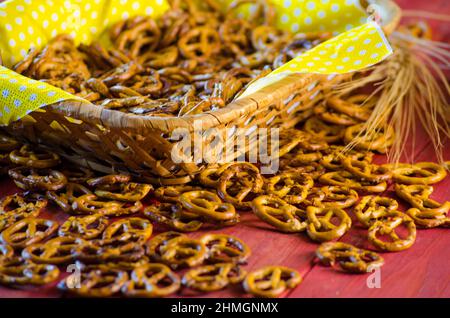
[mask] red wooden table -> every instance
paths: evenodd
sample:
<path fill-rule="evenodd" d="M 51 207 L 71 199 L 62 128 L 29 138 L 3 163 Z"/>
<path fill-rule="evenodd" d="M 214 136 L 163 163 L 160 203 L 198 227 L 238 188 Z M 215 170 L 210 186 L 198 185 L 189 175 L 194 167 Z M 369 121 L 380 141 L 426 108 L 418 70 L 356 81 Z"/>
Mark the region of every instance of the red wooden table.
<path fill-rule="evenodd" d="M 202 232 L 214 232 L 234 235 L 244 240 L 253 250 L 246 269 L 251 270 L 267 265 L 283 265 L 297 269 L 303 277 L 303 282 L 295 289 L 289 292 L 285 297 L 450 297 L 450 237 L 448 229 L 419 230 L 415 244 L 404 252 L 383 254 L 385 264 L 380 271 L 381 283 L 380 288 L 369 288 L 366 282 L 368 275 L 355 275 L 343 273 L 321 266 L 313 261 L 316 244 L 309 240 L 305 234 L 282 234 L 273 230 L 258 220 L 250 213 L 244 213 L 240 224 L 234 227 L 218 230 L 206 229 Z M 61 295 L 53 285 L 42 288 L 8 289 L 0 286 L 0 297 L 60 297 Z M 423 1 L 419 0 L 401 0 L 397 2 L 405 9 L 420 9 L 442 14 L 450 14 L 448 0 Z M 435 161 L 432 148 L 423 132 L 416 136 L 415 161 Z M 362 246 L 367 246 L 366 231 L 355 226 L 340 240 Z M 222 291 L 204 295 L 198 295 L 185 292 L 179 296 L 218 297 L 244 297 L 245 295 L 239 286 Z M 433 198 L 439 201 L 450 200 L 450 176 L 435 187 Z M 445 24 L 432 21 L 436 40 L 448 40 L 450 36 L 449 31 Z M 0 196 L 13 193 L 17 190 L 11 182 L 5 179 L 0 181 Z M 450 141 L 445 151 L 445 159 L 450 161 Z M 55 215 L 55 211 L 49 210 L 47 216 Z M 201 232 L 192 236 L 201 236 Z M 387 193 L 392 194 L 391 187 Z M 64 219 L 59 216 L 60 222 Z"/>

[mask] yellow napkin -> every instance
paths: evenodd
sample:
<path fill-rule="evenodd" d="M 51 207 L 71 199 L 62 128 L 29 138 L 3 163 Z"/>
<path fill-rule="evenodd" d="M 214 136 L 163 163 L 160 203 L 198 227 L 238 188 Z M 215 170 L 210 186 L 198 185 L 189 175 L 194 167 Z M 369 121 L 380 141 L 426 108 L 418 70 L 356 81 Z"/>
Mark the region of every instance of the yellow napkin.
<path fill-rule="evenodd" d="M 255 91 L 280 77 L 290 73 L 307 73 L 340 74 L 362 69 L 377 63 L 391 54 L 392 50 L 382 31 L 375 22 L 367 22 L 367 16 L 357 0 L 271 0 L 277 11 L 277 23 L 279 27 L 295 32 L 330 31 L 338 36 L 314 48 L 286 64 L 251 86 L 245 93 L 248 94 Z M 77 43 L 88 43 L 95 39 L 103 38 L 105 29 L 119 20 L 138 15 L 148 15 L 157 17 L 170 8 L 167 0 L 96 0 L 92 1 L 72 0 L 10 0 L 0 4 L 0 50 L 5 64 L 8 68 L 24 57 L 30 48 L 44 46 L 52 37 L 62 33 L 71 34 Z M 77 98 L 53 86 L 30 80 L 4 67 L 0 68 L 0 124 L 6 125 L 41 107 L 64 100 Z M 255 7 L 248 5 L 239 14 L 245 15 Z M 224 8 L 233 0 L 222 0 Z"/>

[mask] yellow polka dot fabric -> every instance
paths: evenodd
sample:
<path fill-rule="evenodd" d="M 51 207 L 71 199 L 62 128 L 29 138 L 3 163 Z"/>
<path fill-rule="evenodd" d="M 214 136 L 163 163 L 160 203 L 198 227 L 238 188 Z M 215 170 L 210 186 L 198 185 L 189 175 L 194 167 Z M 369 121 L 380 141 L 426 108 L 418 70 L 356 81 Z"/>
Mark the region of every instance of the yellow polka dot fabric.
<path fill-rule="evenodd" d="M 276 70 L 250 87 L 250 92 L 271 82 L 277 77 L 293 72 L 332 74 L 349 72 L 361 69 L 379 62 L 388 56 L 392 51 L 381 29 L 373 22 L 367 22 L 367 16 L 357 0 L 271 0 L 277 11 L 277 23 L 279 27 L 296 33 L 301 32 L 329 31 L 338 36 L 312 49 Z M 166 0 L 9 0 L 0 4 L 0 50 L 4 65 L 10 67 L 23 58 L 32 47 L 42 48 L 52 37 L 63 33 L 72 35 L 76 43 L 86 43 L 100 39 L 102 43 L 107 43 L 105 29 L 120 20 L 137 15 L 146 15 L 157 17 L 171 7 Z M 19 75 L 4 67 L 0 67 L 0 125 L 6 125 L 41 107 L 63 100 L 77 98 L 52 86 L 31 80 Z M 237 14 L 245 15 L 255 9 L 252 5 L 242 6 Z M 225 8 L 234 0 L 217 0 L 222 2 Z"/>

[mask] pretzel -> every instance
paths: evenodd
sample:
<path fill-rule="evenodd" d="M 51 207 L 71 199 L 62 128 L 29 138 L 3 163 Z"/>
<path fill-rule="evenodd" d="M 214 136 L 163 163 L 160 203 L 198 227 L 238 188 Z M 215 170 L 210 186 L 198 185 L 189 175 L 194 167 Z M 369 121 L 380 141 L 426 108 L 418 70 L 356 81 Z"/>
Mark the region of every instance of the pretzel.
<path fill-rule="evenodd" d="M 324 184 L 338 186 L 343 187 L 347 187 L 354 190 L 372 193 L 381 193 L 385 191 L 387 187 L 386 181 L 373 181 L 363 180 L 346 171 L 334 171 L 323 174 L 319 179 L 320 182 Z"/>
<path fill-rule="evenodd" d="M 329 265 L 334 266 L 337 262 L 343 270 L 354 273 L 367 273 L 370 268 L 382 266 L 384 262 L 383 258 L 377 253 L 362 249 L 359 249 L 349 244 L 338 242 L 328 242 L 326 243 L 322 243 L 316 251 L 316 255 L 323 264 L 329 266 Z"/>
<path fill-rule="evenodd" d="M 367 121 L 372 113 L 372 109 L 371 109 L 365 105 L 360 106 L 347 100 L 347 101 L 338 97 L 333 96 L 327 99 L 327 106 L 336 111 L 356 119 L 360 121 Z M 367 97 L 369 96 L 364 96 Z"/>
<path fill-rule="evenodd" d="M 389 164 L 384 166 L 388 168 L 393 168 L 393 180 L 398 183 L 407 184 L 412 184 L 425 185 L 437 183 L 441 181 L 446 177 L 447 173 L 445 168 L 435 163 L 429 162 L 422 162 L 411 165 L 402 164 L 398 167 Z"/>
<path fill-rule="evenodd" d="M 183 193 L 179 198 L 179 203 L 188 211 L 192 213 L 214 221 L 228 221 L 236 218 L 236 212 L 234 206 L 228 203 L 223 203 L 220 199 L 215 193 L 207 191 L 192 191 Z"/>
<path fill-rule="evenodd" d="M 11 246 L 15 249 L 21 249 L 32 244 L 38 243 L 46 238 L 50 236 L 57 231 L 58 225 L 56 222 L 49 220 L 33 218 L 25 218 L 13 224 L 4 230 L 0 235 L 1 241 Z"/>
<path fill-rule="evenodd" d="M 363 161 L 347 157 L 341 159 L 342 165 L 346 170 L 358 177 L 366 180 L 378 182 L 383 181 L 388 181 L 391 177 L 391 173 L 386 166 L 379 166 Z"/>
<path fill-rule="evenodd" d="M 333 171 L 342 169 L 342 160 L 346 158 L 351 158 L 351 160 L 355 160 L 367 162 L 367 164 L 372 162 L 373 153 L 367 151 L 365 152 L 353 150 L 346 150 L 346 148 L 342 146 L 331 145 L 330 148 L 323 151 L 324 155 L 320 161 L 320 164 L 324 166 L 327 170 L 333 170 Z"/>
<path fill-rule="evenodd" d="M 178 276 L 170 270 L 170 268 L 163 264 L 153 263 L 148 263 L 138 266 L 132 271 L 130 279 L 122 288 L 122 293 L 130 297 L 147 297 L 151 298 L 168 296 L 174 293 L 179 289 L 181 284 Z"/>
<path fill-rule="evenodd" d="M 334 125 L 345 126 L 350 126 L 355 125 L 359 122 L 357 120 L 345 114 L 338 112 L 334 111 L 334 110 L 329 108 L 326 104 L 320 104 L 322 105 L 317 105 L 314 109 L 314 113 L 318 118 L 327 123 Z"/>
<path fill-rule="evenodd" d="M 330 241 L 334 239 L 342 237 L 350 228 L 352 223 L 350 218 L 345 211 L 339 208 L 320 208 L 312 206 L 309 206 L 306 210 L 308 220 L 308 224 L 306 229 L 308 235 L 312 240 L 321 242 Z M 334 218 L 337 218 L 339 223 L 335 224 L 332 222 Z"/>
<path fill-rule="evenodd" d="M 320 207 L 322 206 L 322 202 L 325 198 L 325 194 L 322 189 L 323 188 L 316 188 L 318 187 L 310 189 L 306 197 L 300 204 L 295 206 L 299 206 L 303 209 L 305 209 L 309 206 L 313 206 Z"/>
<path fill-rule="evenodd" d="M 285 155 L 281 158 L 280 164 L 283 165 L 293 165 L 295 166 L 304 165 L 320 161 L 323 156 L 321 152 L 319 151 L 312 151 L 304 149 L 297 149 L 299 150 L 294 150 L 294 151 Z"/>
<path fill-rule="evenodd" d="M 0 151 L 9 152 L 14 150 L 20 147 L 20 143 L 15 139 L 9 136 L 2 133 L 0 133 Z"/>
<path fill-rule="evenodd" d="M 60 227 L 58 231 L 59 236 L 63 237 L 67 237 L 80 238 L 86 240 L 91 240 L 99 237 L 103 232 L 106 228 L 108 224 L 108 220 L 103 216 L 98 214 L 94 214 L 81 217 L 76 217 L 72 216 L 67 219 Z"/>
<path fill-rule="evenodd" d="M 389 198 L 385 197 L 371 196 L 363 196 L 360 201 L 354 208 L 354 212 L 359 222 L 363 225 L 368 228 L 378 219 L 382 217 L 390 211 L 396 211 L 398 208 L 398 204 L 396 200 Z"/>
<path fill-rule="evenodd" d="M 94 173 L 92 170 L 79 166 L 75 166 L 77 167 L 70 167 L 62 168 L 61 171 L 66 177 L 69 183 L 80 184 L 84 184 L 85 182 L 93 177 Z"/>
<path fill-rule="evenodd" d="M 320 138 L 324 140 L 328 143 L 334 143 L 339 141 L 343 138 L 344 130 L 341 125 L 329 125 L 324 122 L 319 118 L 315 116 L 309 118 L 305 123 L 303 129 L 310 134 L 316 138 Z"/>
<path fill-rule="evenodd" d="M 0 244 L 0 266 L 4 263 L 6 263 L 12 259 L 14 258 L 14 249 L 10 246 L 6 244 Z"/>
<path fill-rule="evenodd" d="M 196 60 L 200 61 L 204 61 L 208 59 L 212 56 L 220 51 L 220 39 L 219 35 L 216 31 L 206 27 L 198 27 L 189 31 L 179 39 L 178 46 L 182 55 L 187 58 Z"/>
<path fill-rule="evenodd" d="M 158 205 L 153 205 L 149 206 L 144 209 L 144 215 L 152 221 L 158 224 L 162 224 L 175 231 L 186 232 L 194 232 L 198 230 L 203 226 L 203 222 L 195 219 L 191 220 L 183 216 L 182 213 L 177 213 L 173 204 L 167 203 L 162 203 Z"/>
<path fill-rule="evenodd" d="M 144 242 L 148 240 L 152 234 L 153 228 L 152 224 L 147 220 L 141 218 L 135 217 L 123 219 L 114 222 L 109 225 L 105 230 L 102 237 L 105 240 L 109 240 L 114 239 L 123 241 Z"/>
<path fill-rule="evenodd" d="M 348 208 L 354 205 L 358 199 L 358 195 L 356 191 L 345 187 L 333 186 L 325 186 L 321 188 L 321 189 L 325 196 L 321 201 L 320 199 L 320 205 L 326 208 L 339 208 L 343 209 Z"/>
<path fill-rule="evenodd" d="M 289 204 L 280 198 L 275 196 L 260 196 L 255 198 L 252 204 L 253 206 L 253 211 L 257 217 L 281 231 L 289 233 L 301 232 L 305 230 L 307 225 L 305 215 L 303 215 L 302 211 L 294 206 Z"/>
<path fill-rule="evenodd" d="M 99 239 L 88 241 L 84 244 L 83 244 L 78 252 L 78 259 L 86 263 L 100 264 L 107 262 L 136 262 L 144 256 L 145 252 L 141 242 L 127 241 L 114 238 L 112 239 Z"/>
<path fill-rule="evenodd" d="M 9 285 L 44 285 L 52 282 L 58 279 L 60 273 L 59 269 L 55 265 L 47 264 L 35 264 L 30 262 L 26 262 L 19 258 L 0 264 L 0 284 Z"/>
<path fill-rule="evenodd" d="M 265 185 L 265 191 L 271 195 L 275 195 L 281 198 L 287 202 L 291 204 L 297 204 L 301 202 L 305 199 L 307 195 L 309 190 L 313 187 L 314 183 L 313 179 L 309 175 L 300 173 L 291 172 L 289 173 L 284 173 L 273 177 L 269 179 Z"/>
<path fill-rule="evenodd" d="M 222 173 L 229 167 L 234 163 L 229 163 L 220 166 L 214 167 L 209 167 L 205 169 L 198 175 L 198 179 L 200 183 L 204 186 L 212 188 L 217 188 L 219 184 Z"/>
<path fill-rule="evenodd" d="M 181 236 L 171 239 L 165 244 L 160 247 L 161 255 L 161 260 L 166 264 L 172 268 L 175 269 L 182 267 L 193 267 L 201 264 L 204 260 L 207 255 L 207 250 L 205 245 L 201 241 Z"/>
<path fill-rule="evenodd" d="M 173 239 L 180 237 L 187 237 L 183 234 L 178 232 L 172 231 L 168 231 L 170 232 L 165 232 L 157 235 L 147 242 L 146 247 L 146 253 L 150 258 L 156 262 L 162 262 L 161 249 L 163 246 L 167 245 L 167 243 Z"/>
<path fill-rule="evenodd" d="M 120 292 L 123 287 L 128 280 L 128 274 L 124 271 L 113 269 L 103 266 L 98 266 L 96 267 L 90 267 L 81 271 L 79 281 L 79 286 L 75 286 L 70 282 L 71 276 L 61 281 L 58 285 L 59 289 L 67 292 L 86 297 L 110 297 Z"/>
<path fill-rule="evenodd" d="M 238 163 L 229 167 L 222 173 L 217 190 L 218 195 L 226 202 L 233 204 L 237 209 L 251 209 L 251 201 L 247 200 L 250 194 L 257 194 L 262 190 L 263 184 L 263 180 L 258 168 L 250 163 Z"/>
<path fill-rule="evenodd" d="M 279 266 L 267 266 L 249 273 L 246 277 L 243 283 L 243 286 L 246 291 L 258 297 L 274 298 L 279 296 L 289 288 L 290 289 L 294 288 L 301 282 L 302 278 L 298 272 L 290 268 Z"/>
<path fill-rule="evenodd" d="M 72 183 L 68 183 L 65 188 L 65 190 L 60 192 L 52 191 L 46 191 L 46 197 L 51 201 L 60 207 L 63 211 L 67 213 L 72 212 L 72 205 L 75 200 L 80 196 L 88 194 L 92 194 L 92 192 L 87 188 L 79 184 Z"/>
<path fill-rule="evenodd" d="M 35 263 L 44 264 L 66 264 L 74 261 L 82 245 L 85 244 L 84 240 L 78 238 L 62 237 L 56 237 L 44 243 L 33 244 L 26 247 L 22 252 L 22 257 L 27 260 L 30 260 Z"/>
<path fill-rule="evenodd" d="M 199 239 L 207 248 L 207 256 L 206 260 L 210 263 L 228 263 L 241 264 L 246 262 L 251 253 L 250 248 L 241 240 L 236 237 L 228 235 L 222 234 L 206 234 Z"/>
<path fill-rule="evenodd" d="M 72 208 L 75 213 L 80 214 L 99 214 L 109 216 L 120 216 L 134 214 L 142 210 L 143 206 L 141 202 L 137 201 L 133 204 L 123 202 L 113 201 L 105 201 L 105 199 L 98 198 L 96 195 L 91 194 L 87 194 L 82 196 L 75 199 L 72 204 Z"/>
<path fill-rule="evenodd" d="M 220 264 L 206 265 L 189 270 L 183 277 L 182 283 L 185 286 L 192 289 L 204 292 L 209 292 L 221 290 L 231 283 L 232 284 L 236 284 L 242 282 L 246 275 L 246 271 L 242 269 L 237 265 L 230 263 L 218 263 Z"/>
<path fill-rule="evenodd" d="M 374 150 L 381 153 L 385 153 L 388 149 L 393 143 L 395 135 L 393 128 L 390 126 L 380 128 L 375 131 L 373 135 L 366 136 L 365 133 L 366 133 L 364 124 L 358 124 L 347 128 L 344 135 L 344 140 L 347 144 L 351 142 L 355 144 L 356 149 L 370 150 Z"/>
<path fill-rule="evenodd" d="M 16 218 L 20 216 L 21 217 L 37 217 L 40 213 L 47 205 L 47 200 L 43 199 L 40 199 L 34 202 L 28 200 L 25 196 L 18 194 L 6 196 L 0 200 L 0 217 L 12 217 Z"/>
<path fill-rule="evenodd" d="M 374 246 L 383 251 L 395 252 L 407 249 L 414 244 L 416 236 L 416 227 L 413 220 L 407 215 L 397 211 L 391 211 L 382 216 L 383 217 L 372 224 L 368 231 L 368 239 Z M 407 231 L 407 236 L 401 239 L 395 230 L 400 226 L 404 226 Z M 385 241 L 381 236 L 385 237 L 389 236 L 389 241 Z"/>
<path fill-rule="evenodd" d="M 59 164 L 60 160 L 59 156 L 57 154 L 45 151 L 39 151 L 30 149 L 30 146 L 24 145 L 18 150 L 13 150 L 10 154 L 10 158 L 11 162 L 17 165 L 32 168 L 36 168 L 41 169 L 54 167 Z"/>
<path fill-rule="evenodd" d="M 112 192 L 105 190 L 99 189 L 94 192 L 98 197 L 108 199 L 121 201 L 128 202 L 135 202 L 141 200 L 146 197 L 146 196 L 152 188 L 152 186 L 148 184 L 129 183 L 125 184 L 122 184 L 120 187 L 119 193 Z"/>
<path fill-rule="evenodd" d="M 113 175 L 108 175 L 96 178 L 89 179 L 86 183 L 91 187 L 96 188 L 100 188 L 104 190 L 107 189 L 115 188 L 118 184 L 128 183 L 130 181 L 131 177 L 129 175 L 111 174 Z"/>
<path fill-rule="evenodd" d="M 411 208 L 406 211 L 406 214 L 413 219 L 415 224 L 420 227 L 425 228 L 432 228 L 442 226 L 448 226 L 450 223 L 450 219 L 448 216 L 448 212 L 444 213 L 441 213 L 430 209 L 422 210 L 415 208 Z"/>
<path fill-rule="evenodd" d="M 47 169 L 37 169 L 25 167 L 20 167 L 9 170 L 9 175 L 14 181 L 16 185 L 20 188 L 25 190 L 40 191 L 56 191 L 64 188 L 67 183 L 66 177 L 60 172 L 55 170 Z"/>
<path fill-rule="evenodd" d="M 450 209 L 450 202 L 446 202 L 442 204 L 436 201 L 429 198 L 433 190 L 431 186 L 421 185 L 407 185 L 395 184 L 395 191 L 398 196 L 409 203 L 411 206 L 420 210 L 423 212 L 427 212 L 441 214 L 447 214 Z"/>
<path fill-rule="evenodd" d="M 204 190 L 200 187 L 198 187 L 186 185 L 180 185 L 178 186 L 165 186 L 157 188 L 154 192 L 155 197 L 159 200 L 163 202 L 178 203 L 178 199 L 182 193 L 186 192 Z"/>

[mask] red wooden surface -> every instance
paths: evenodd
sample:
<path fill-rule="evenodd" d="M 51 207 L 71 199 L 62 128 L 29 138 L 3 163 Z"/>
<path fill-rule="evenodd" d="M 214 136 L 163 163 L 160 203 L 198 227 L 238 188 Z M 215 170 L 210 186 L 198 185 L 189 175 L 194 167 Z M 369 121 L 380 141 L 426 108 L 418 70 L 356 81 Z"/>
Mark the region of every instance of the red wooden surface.
<path fill-rule="evenodd" d="M 416 242 L 409 250 L 403 252 L 384 254 L 385 264 L 381 269 L 381 288 L 377 289 L 368 288 L 366 283 L 367 275 L 353 275 L 340 272 L 313 263 L 314 255 L 317 244 L 311 242 L 305 234 L 282 234 L 273 230 L 258 220 L 250 213 L 244 213 L 241 224 L 234 227 L 219 230 L 207 229 L 202 232 L 214 232 L 232 234 L 244 240 L 252 248 L 252 255 L 245 269 L 252 270 L 267 265 L 283 265 L 297 269 L 303 275 L 303 281 L 296 289 L 289 292 L 285 297 L 450 297 L 450 236 L 448 230 L 442 229 L 419 230 Z M 61 296 L 53 285 L 42 288 L 8 289 L 0 286 L 0 297 L 57 297 Z M 423 1 L 419 0 L 396 1 L 404 8 L 425 10 L 442 14 L 450 14 L 448 0 Z M 417 134 L 415 148 L 416 160 L 428 161 L 433 160 L 433 150 L 422 132 Z M 366 231 L 353 226 L 351 231 L 343 237 L 341 241 L 350 242 L 359 246 L 367 246 Z M 218 297 L 245 297 L 240 286 L 211 294 L 199 295 L 185 291 L 179 296 Z M 434 198 L 440 201 L 450 200 L 450 176 L 435 187 Z M 443 23 L 432 22 L 435 32 L 435 38 L 441 40 L 450 38 L 448 27 Z M 9 180 L 0 180 L 0 196 L 13 193 L 17 190 Z M 445 152 L 445 158 L 450 161 L 450 142 Z M 56 211 L 48 211 L 47 216 L 54 217 Z M 201 232 L 192 236 L 201 236 Z M 58 220 L 63 220 L 58 213 Z M 388 194 L 392 192 L 389 188 Z"/>

